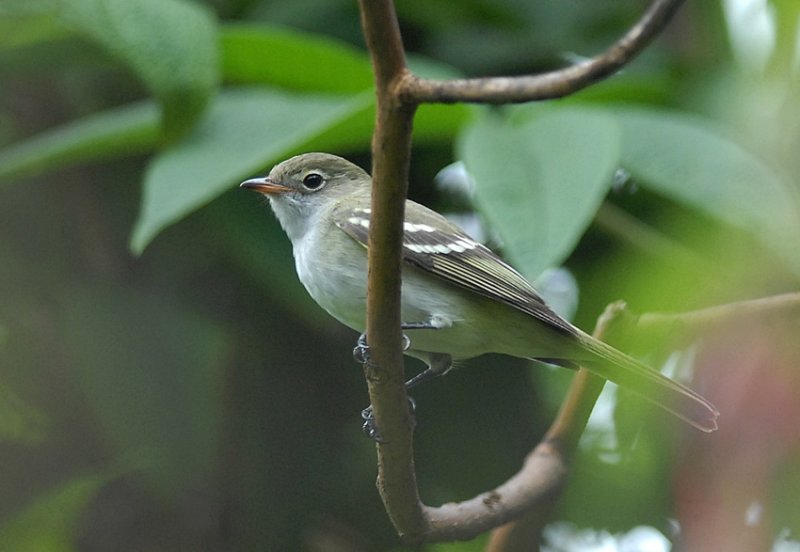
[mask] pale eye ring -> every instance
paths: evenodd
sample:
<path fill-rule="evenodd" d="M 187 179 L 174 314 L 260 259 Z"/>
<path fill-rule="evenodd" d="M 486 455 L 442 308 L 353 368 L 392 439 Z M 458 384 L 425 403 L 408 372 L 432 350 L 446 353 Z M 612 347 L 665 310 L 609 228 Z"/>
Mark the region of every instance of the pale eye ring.
<path fill-rule="evenodd" d="M 303 179 L 303 186 L 310 191 L 314 191 L 320 188 L 324 185 L 325 181 L 324 177 L 318 173 L 313 172 L 306 175 Z"/>

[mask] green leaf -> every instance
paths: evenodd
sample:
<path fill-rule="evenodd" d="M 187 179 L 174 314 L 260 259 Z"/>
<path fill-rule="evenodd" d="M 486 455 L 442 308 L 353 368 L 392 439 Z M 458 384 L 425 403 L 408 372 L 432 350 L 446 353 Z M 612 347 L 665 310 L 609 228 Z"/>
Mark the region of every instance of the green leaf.
<path fill-rule="evenodd" d="M 369 150 L 375 118 L 375 107 L 373 93 L 370 91 L 358 96 L 363 100 L 363 104 L 355 109 L 347 116 L 314 134 L 297 147 L 298 151 L 359 151 Z"/>
<path fill-rule="evenodd" d="M 267 84 L 283 88 L 321 93 L 353 93 L 373 88 L 374 81 L 369 60 L 366 53 L 336 39 L 293 29 L 267 25 L 245 24 L 228 24 L 221 29 L 222 72 L 225 79 L 237 83 Z"/>
<path fill-rule="evenodd" d="M 297 148 L 302 151 L 348 151 L 369 149 L 375 118 L 375 106 L 373 101 L 368 101 L 351 115 L 323 130 Z M 420 106 L 415 117 L 413 138 L 416 146 L 424 145 L 450 143 L 469 117 L 472 107 L 461 104 L 446 105 L 442 104 L 426 104 Z"/>
<path fill-rule="evenodd" d="M 462 104 L 423 104 L 418 109 L 414 121 L 414 132 L 413 136 L 415 145 L 442 143 L 451 143 L 470 118 L 470 113 L 476 108 Z"/>
<path fill-rule="evenodd" d="M 39 174 L 60 167 L 81 162 L 105 159 L 121 155 L 129 155 L 151 150 L 157 145 L 159 127 L 157 106 L 152 102 L 142 102 L 88 116 L 46 131 L 38 135 L 0 150 L 0 180 L 6 180 Z"/>
<path fill-rule="evenodd" d="M 469 118 L 475 108 L 465 104 L 455 103 L 457 104 L 423 104 L 418 107 L 414 120 L 414 140 L 416 144 L 444 142 L 451 142 Z M 454 79 L 463 76 L 454 68 L 446 64 L 416 55 L 409 55 L 408 62 L 410 68 L 415 74 L 424 78 L 439 79 Z"/>
<path fill-rule="evenodd" d="M 215 19 L 210 11 L 196 3 L 183 0 L 30 0 L 30 4 L 16 1 L 2 11 L 20 26 L 14 37 L 2 41 L 7 47 L 62 37 L 64 32 L 75 34 L 97 45 L 130 69 L 160 101 L 163 111 L 163 132 L 168 139 L 176 138 L 192 125 L 205 108 L 218 84 L 217 40 Z"/>
<path fill-rule="evenodd" d="M 612 110 L 620 126 L 623 138 L 622 164 L 645 186 L 724 222 L 748 231 L 784 259 L 796 272 L 800 273 L 800 204 L 794 190 L 785 178 L 708 121 L 696 116 L 654 109 L 619 107 Z"/>
<path fill-rule="evenodd" d="M 139 254 L 158 232 L 214 198 L 243 179 L 261 170 L 271 162 L 278 160 L 332 125 L 349 117 L 371 101 L 371 95 L 346 98 L 331 96 L 293 96 L 267 90 L 239 89 L 222 93 L 204 118 L 186 139 L 161 153 L 150 164 L 145 178 L 143 204 L 133 233 L 131 248 Z"/>
<path fill-rule="evenodd" d="M 374 88 L 374 77 L 367 52 L 331 37 L 290 28 L 263 24 L 238 23 L 224 25 L 220 31 L 223 77 L 233 82 L 251 84 L 263 84 L 300 91 L 311 91 L 317 93 L 354 93 Z M 408 63 L 411 70 L 416 74 L 426 78 L 456 78 L 462 76 L 458 70 L 451 66 L 419 55 L 408 54 Z"/>
<path fill-rule="evenodd" d="M 209 476 L 217 462 L 219 451 L 224 369 L 230 349 L 228 336 L 212 321 L 162 297 L 120 287 L 104 286 L 89 286 L 66 293 L 62 327 L 68 355 L 78 373 L 80 385 L 112 452 L 120 465 L 136 464 L 146 467 L 148 482 L 165 497 L 173 497 L 187 486 Z"/>
<path fill-rule="evenodd" d="M 462 73 L 454 67 L 440 61 L 411 53 L 407 55 L 407 63 L 409 68 L 414 74 L 426 79 L 454 79 L 463 77 Z"/>
<path fill-rule="evenodd" d="M 534 277 L 546 268 L 561 263 L 569 255 L 592 220 L 609 187 L 619 157 L 619 135 L 613 119 L 595 110 L 574 107 L 542 110 L 538 108 L 530 111 L 534 116 L 516 123 L 493 114 L 479 119 L 465 132 L 459 143 L 459 153 L 476 183 L 475 204 L 502 239 L 506 251 L 515 264 L 529 276 Z"/>
<path fill-rule="evenodd" d="M 367 53 L 348 44 L 330 37 L 283 27 L 251 24 L 228 24 L 221 29 L 222 70 L 224 78 L 233 82 L 270 85 L 293 90 L 321 93 L 354 93 L 374 89 L 374 78 Z M 362 148 L 369 145 L 374 119 L 374 102 L 370 102 L 359 112 L 324 131 L 306 144 L 309 149 L 318 150 Z M 424 104 L 420 107 L 415 117 L 414 138 L 417 143 L 431 143 L 451 139 L 466 119 L 470 108 L 463 105 Z M 410 68 L 417 74 L 429 78 L 454 78 L 461 75 L 453 67 L 418 56 L 411 55 L 408 60 Z"/>
<path fill-rule="evenodd" d="M 0 442 L 8 441 L 27 444 L 36 444 L 43 440 L 47 432 L 49 419 L 40 411 L 32 407 L 24 401 L 4 382 L 0 380 Z M 0 333 L 4 330 L 0 326 Z"/>
<path fill-rule="evenodd" d="M 4 0 L 0 5 L 0 51 L 16 48 L 56 39 L 68 34 L 66 30 L 56 22 L 55 14 L 46 1 L 39 0 Z"/>
<path fill-rule="evenodd" d="M 222 38 L 226 63 L 230 65 L 231 76 L 245 81 L 266 82 L 289 88 L 309 88 L 319 91 L 351 92 L 372 89 L 372 74 L 366 54 L 334 40 L 300 32 L 266 26 L 238 25 L 225 28 Z M 158 115 L 156 106 L 151 102 L 142 102 L 96 114 L 71 122 L 0 150 L 0 180 L 30 176 L 75 163 L 105 159 L 124 154 L 134 154 L 152 150 L 158 145 Z M 363 149 L 369 146 L 374 120 L 374 98 L 371 91 L 352 99 L 352 109 L 300 138 L 293 138 L 297 150 L 334 150 Z M 420 144 L 441 142 L 451 139 L 467 117 L 470 108 L 462 105 L 423 105 L 418 111 L 415 121 L 415 140 Z M 456 76 L 453 68 L 421 58 L 413 58 L 409 61 L 415 71 L 426 76 Z M 303 67 L 336 68 L 337 75 L 295 70 L 297 66 Z M 296 96 L 290 104 L 299 110 L 316 99 Z M 276 58 L 264 64 L 257 53 L 264 49 L 274 52 Z M 246 176 L 272 159 L 262 159 L 246 172 L 238 171 L 235 177 Z M 220 101 L 224 106 L 232 102 L 228 92 Z"/>
<path fill-rule="evenodd" d="M 72 480 L 55 489 L 41 495 L 19 512 L 13 515 L 10 519 L 0 530 L 0 550 L 20 552 L 70 552 L 79 550 L 75 543 L 78 525 L 83 512 L 89 503 L 111 476 L 107 475 L 89 475 Z"/>
<path fill-rule="evenodd" d="M 481 552 L 487 549 L 489 538 L 489 533 L 484 533 L 484 534 L 472 540 L 463 542 L 437 543 L 426 546 L 426 550 L 429 552 Z"/>
<path fill-rule="evenodd" d="M 98 44 L 130 68 L 162 103 L 165 136 L 174 138 L 188 129 L 204 109 L 217 86 L 218 74 L 216 23 L 210 11 L 196 3 L 180 0 L 58 0 L 57 4 L 62 21 L 68 26 Z"/>

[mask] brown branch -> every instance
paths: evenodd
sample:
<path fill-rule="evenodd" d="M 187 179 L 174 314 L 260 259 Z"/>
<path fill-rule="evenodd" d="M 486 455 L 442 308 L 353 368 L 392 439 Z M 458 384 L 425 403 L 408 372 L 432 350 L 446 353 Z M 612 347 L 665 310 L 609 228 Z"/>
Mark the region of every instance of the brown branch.
<path fill-rule="evenodd" d="M 429 521 L 429 529 L 425 541 L 468 540 L 497 526 L 487 551 L 516 550 L 517 543 L 524 543 L 519 550 L 530 550 L 562 490 L 568 477 L 570 462 L 594 404 L 605 382 L 581 369 L 575 376 L 567 397 L 547 435 L 527 457 L 521 470 L 500 486 L 463 502 L 446 504 L 437 508 L 425 507 L 425 513 Z M 594 335 L 600 339 L 622 311 L 624 304 L 612 304 L 599 320 Z"/>
<path fill-rule="evenodd" d="M 415 477 L 412 441 L 413 425 L 409 412 L 404 380 L 400 307 L 402 226 L 407 188 L 414 107 L 400 105 L 393 90 L 406 71 L 403 47 L 393 3 L 389 0 L 360 0 L 363 30 L 376 76 L 377 102 L 376 125 L 372 143 L 373 165 L 372 220 L 380 223 L 370 225 L 368 272 L 367 331 L 371 360 L 364 365 L 375 423 L 384 441 L 377 446 L 378 466 L 377 485 L 388 514 L 399 534 L 407 540 L 415 540 L 423 533 L 424 520 Z"/>
<path fill-rule="evenodd" d="M 546 518 L 555 500 L 559 496 L 568 475 L 568 464 L 565 454 L 557 447 L 558 443 L 543 441 L 528 455 L 521 470 L 504 483 L 494 489 L 462 502 L 445 504 L 439 507 L 425 507 L 425 514 L 429 521 L 429 529 L 425 536 L 425 542 L 464 540 L 471 539 L 502 524 L 510 522 L 526 514 L 539 518 Z"/>
<path fill-rule="evenodd" d="M 587 422 L 596 401 L 606 381 L 594 375 L 582 368 L 575 377 L 556 417 L 544 439 L 561 443 L 562 448 L 568 451 L 574 451 Z M 626 306 L 624 302 L 618 301 L 607 306 L 597 321 L 593 334 L 596 339 L 606 341 L 609 334 L 613 332 L 614 325 L 621 320 L 625 320 Z"/>
<path fill-rule="evenodd" d="M 558 454 L 557 461 L 564 466 L 569 466 L 594 406 L 605 384 L 605 380 L 594 375 L 583 368 L 574 377 L 564 401 L 546 436 L 534 452 L 544 446 L 551 446 Z M 532 549 L 532 543 L 540 543 L 542 531 L 565 483 L 569 472 L 565 469 L 558 479 L 551 482 L 555 492 L 550 496 L 543 494 L 527 504 L 523 516 L 511 523 L 501 526 L 494 530 L 487 548 L 487 552 L 520 552 Z M 598 319 L 593 335 L 597 339 L 604 339 L 616 322 L 624 319 L 625 305 L 622 301 L 608 305 L 604 312 Z"/>
<path fill-rule="evenodd" d="M 563 97 L 578 91 L 613 74 L 633 59 L 662 31 L 684 0 L 655 0 L 639 21 L 631 27 L 623 37 L 601 54 L 582 62 L 558 70 L 536 75 L 508 77 L 496 77 L 444 80 L 423 79 L 408 73 L 403 81 L 400 91 L 402 100 L 409 103 L 443 103 L 464 102 L 497 104 L 525 102 Z"/>
<path fill-rule="evenodd" d="M 566 482 L 571 461 L 594 405 L 606 381 L 582 369 L 575 376 L 557 416 L 543 440 L 527 458 L 521 470 L 497 488 L 460 503 L 446 504 L 437 508 L 423 507 L 428 529 L 424 537 L 426 542 L 470 539 L 497 526 L 487 548 L 489 552 L 503 552 L 529 550 L 532 542 L 537 542 L 550 513 Z M 622 325 L 627 329 L 631 319 L 638 320 L 635 330 L 649 331 L 663 325 L 702 330 L 740 317 L 761 316 L 800 308 L 800 293 L 789 293 L 782 295 L 712 307 L 684 313 L 648 313 L 635 318 L 627 311 L 624 302 L 610 304 L 599 319 L 593 335 L 604 340 Z"/>
<path fill-rule="evenodd" d="M 680 313 L 651 312 L 640 315 L 632 321 L 634 327 L 637 332 L 649 336 L 657 336 L 661 340 L 697 336 L 710 331 L 723 324 L 739 319 L 760 316 L 772 315 L 783 311 L 800 309 L 800 292 L 793 292 L 773 296 L 736 302 Z"/>
<path fill-rule="evenodd" d="M 500 78 L 435 81 L 418 79 L 407 70 L 397 19 L 391 0 L 359 0 L 363 29 L 375 73 L 377 94 L 376 128 L 373 137 L 373 171 L 372 220 L 377 222 L 370 225 L 367 324 L 371 357 L 365 368 L 375 421 L 384 441 L 378 445 L 378 487 L 387 511 L 399 534 L 408 542 L 467 539 L 527 513 L 526 519 L 536 519 L 541 527 L 566 481 L 567 467 L 602 383 L 579 372 L 563 407 L 547 438 L 532 451 L 520 472 L 493 491 L 460 503 L 433 508 L 421 504 L 415 479 L 411 422 L 403 379 L 403 360 L 401 348 L 400 305 L 402 226 L 409 167 L 413 114 L 418 103 L 466 101 L 498 103 L 564 96 L 612 74 L 641 51 L 663 27 L 682 0 L 656 0 L 643 18 L 616 44 L 597 58 L 551 73 L 530 77 Z"/>

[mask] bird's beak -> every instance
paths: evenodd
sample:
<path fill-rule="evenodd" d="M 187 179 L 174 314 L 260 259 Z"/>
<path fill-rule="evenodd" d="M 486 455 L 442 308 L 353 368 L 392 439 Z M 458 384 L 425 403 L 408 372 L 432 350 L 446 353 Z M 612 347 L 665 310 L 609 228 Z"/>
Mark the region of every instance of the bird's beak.
<path fill-rule="evenodd" d="M 269 179 L 269 177 L 260 177 L 247 180 L 241 183 L 239 187 L 244 188 L 251 189 L 260 193 L 269 195 L 282 194 L 292 191 L 289 187 L 278 184 Z"/>

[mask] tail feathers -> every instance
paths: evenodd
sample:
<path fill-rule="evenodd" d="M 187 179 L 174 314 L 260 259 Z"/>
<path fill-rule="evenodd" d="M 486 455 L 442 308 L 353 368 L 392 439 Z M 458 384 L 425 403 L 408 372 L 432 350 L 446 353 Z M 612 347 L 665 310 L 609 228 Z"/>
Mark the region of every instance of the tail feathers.
<path fill-rule="evenodd" d="M 588 370 L 637 394 L 704 432 L 712 432 L 718 429 L 717 420 L 719 413 L 712 403 L 691 389 L 670 379 L 640 362 L 604 343 L 588 336 L 582 340 L 585 348 L 597 358 L 587 360 L 582 363 Z"/>

